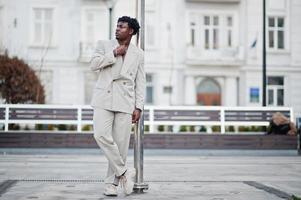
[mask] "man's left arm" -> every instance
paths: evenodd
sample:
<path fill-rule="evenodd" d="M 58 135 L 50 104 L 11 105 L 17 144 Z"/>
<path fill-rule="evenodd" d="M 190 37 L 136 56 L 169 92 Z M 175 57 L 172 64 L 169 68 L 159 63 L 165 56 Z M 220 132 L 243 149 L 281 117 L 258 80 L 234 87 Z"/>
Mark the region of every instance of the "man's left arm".
<path fill-rule="evenodd" d="M 142 109 L 143 111 L 145 92 L 145 80 L 144 61 L 144 56 L 142 53 L 140 56 L 140 60 L 139 64 L 138 69 L 135 80 L 135 110 L 133 114 L 133 115 L 137 115 L 137 110 L 140 110 L 141 113 Z M 138 117 L 134 116 L 133 117 L 133 122 L 136 122 L 140 117 L 140 113 Z"/>

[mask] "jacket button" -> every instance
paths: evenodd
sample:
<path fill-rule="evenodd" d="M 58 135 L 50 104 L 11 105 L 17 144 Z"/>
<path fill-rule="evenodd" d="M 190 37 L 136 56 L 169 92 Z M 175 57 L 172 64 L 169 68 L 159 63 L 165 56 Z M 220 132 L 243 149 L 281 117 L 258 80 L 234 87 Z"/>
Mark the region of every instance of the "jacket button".
<path fill-rule="evenodd" d="M 123 82 L 123 85 L 126 85 L 126 82 Z"/>
<path fill-rule="evenodd" d="M 109 93 L 110 93 L 110 90 L 106 91 Z"/>

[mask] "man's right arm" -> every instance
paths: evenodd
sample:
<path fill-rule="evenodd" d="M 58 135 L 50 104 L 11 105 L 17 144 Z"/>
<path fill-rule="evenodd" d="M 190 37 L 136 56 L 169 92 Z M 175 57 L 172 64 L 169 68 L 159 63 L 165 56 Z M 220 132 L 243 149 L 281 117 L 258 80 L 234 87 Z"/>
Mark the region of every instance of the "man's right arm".
<path fill-rule="evenodd" d="M 113 50 L 108 52 L 105 52 L 104 42 L 102 41 L 98 41 L 97 44 L 97 46 L 91 60 L 90 64 L 90 68 L 92 71 L 96 71 L 113 64 L 116 62 L 116 59 L 114 55 Z"/>

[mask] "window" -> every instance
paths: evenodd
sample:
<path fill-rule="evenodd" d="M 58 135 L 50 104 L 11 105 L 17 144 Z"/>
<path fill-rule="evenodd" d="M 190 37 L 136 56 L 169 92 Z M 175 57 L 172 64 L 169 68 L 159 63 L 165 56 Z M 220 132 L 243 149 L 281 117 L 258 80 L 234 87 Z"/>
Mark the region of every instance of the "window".
<path fill-rule="evenodd" d="M 163 89 L 163 93 L 168 94 L 172 94 L 172 88 L 173 90 L 172 86 L 164 86 Z"/>
<path fill-rule="evenodd" d="M 146 26 L 147 38 L 146 36 L 147 40 L 147 45 L 152 46 L 156 45 L 155 44 L 155 37 L 154 26 L 149 24 Z"/>
<path fill-rule="evenodd" d="M 219 16 L 204 16 L 204 48 L 207 49 L 218 49 L 219 47 Z"/>
<path fill-rule="evenodd" d="M 32 41 L 34 45 L 48 46 L 52 44 L 53 40 L 54 32 L 54 23 L 53 8 L 34 8 L 33 11 L 33 41 Z"/>
<path fill-rule="evenodd" d="M 268 105 L 271 106 L 283 106 L 284 104 L 284 78 L 279 76 L 274 76 L 272 77 L 268 77 L 267 94 L 268 92 L 267 97 Z"/>
<path fill-rule="evenodd" d="M 189 15 L 189 32 L 187 32 L 188 40 L 189 44 L 194 48 L 198 49 L 198 51 L 202 49 L 207 53 L 218 53 L 218 51 L 216 50 L 229 49 L 229 48 L 233 49 L 237 47 L 237 37 L 235 37 L 237 34 L 237 30 L 235 30 L 235 23 L 234 18 L 235 14 L 230 14 L 228 13 L 216 15 L 217 14 L 207 14 L 191 12 Z"/>
<path fill-rule="evenodd" d="M 285 21 L 284 17 L 269 17 L 268 20 L 268 45 L 269 49 L 285 49 Z"/>
<path fill-rule="evenodd" d="M 94 40 L 95 34 L 94 26 L 95 16 L 93 12 L 86 12 L 85 19 L 86 17 L 86 34 L 85 38 L 87 39 L 87 42 L 92 42 L 93 44 Z"/>
<path fill-rule="evenodd" d="M 145 32 L 146 40 L 146 47 L 151 47 L 149 48 L 155 47 L 156 43 L 156 37 L 155 28 L 155 24 L 156 22 L 154 21 L 155 17 L 156 16 L 154 11 L 147 11 L 146 14 L 146 28 Z"/>
<path fill-rule="evenodd" d="M 146 104 L 152 104 L 154 103 L 153 98 L 154 93 L 153 78 L 153 74 L 146 74 Z"/>
<path fill-rule="evenodd" d="M 249 91 L 250 102 L 253 103 L 259 103 L 259 88 L 257 87 L 251 87 Z"/>
<path fill-rule="evenodd" d="M 198 28 L 198 20 L 199 16 L 195 13 L 189 13 L 189 22 L 188 27 L 189 31 L 187 37 L 188 35 L 188 39 L 187 41 L 191 47 L 195 47 L 199 46 L 199 38 L 200 36 Z"/>
<path fill-rule="evenodd" d="M 81 12 L 81 43 L 80 56 L 83 57 L 90 57 L 94 51 L 95 49 L 96 42 L 99 40 L 104 40 L 109 38 L 109 19 L 108 14 L 106 9 L 101 7 L 84 7 Z"/>
<path fill-rule="evenodd" d="M 158 17 L 158 12 L 157 14 L 158 6 L 158 1 L 156 0 L 148 0 L 146 1 L 145 2 L 145 48 L 149 49 L 153 49 L 157 47 L 157 31 Z"/>
<path fill-rule="evenodd" d="M 226 21 L 227 21 L 226 26 L 227 27 L 226 29 L 227 45 L 225 46 L 229 47 L 232 47 L 233 44 L 232 39 L 233 35 L 232 37 L 233 33 L 233 20 L 232 16 L 227 16 Z"/>
<path fill-rule="evenodd" d="M 196 31 L 195 24 L 196 26 L 195 22 L 191 22 L 190 25 L 190 41 L 191 39 L 190 44 L 193 46 L 195 46 L 196 42 L 195 44 L 195 33 Z"/>

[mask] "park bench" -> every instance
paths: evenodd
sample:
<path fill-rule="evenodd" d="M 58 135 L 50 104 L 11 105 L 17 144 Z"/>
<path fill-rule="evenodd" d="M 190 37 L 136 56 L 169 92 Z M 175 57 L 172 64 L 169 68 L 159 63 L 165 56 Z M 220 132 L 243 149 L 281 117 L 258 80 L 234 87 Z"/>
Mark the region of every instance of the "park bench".
<path fill-rule="evenodd" d="M 210 107 L 196 106 L 145 106 L 144 115 L 144 124 L 149 126 L 149 133 L 145 135 L 144 147 L 149 148 L 206 148 L 229 149 L 233 148 L 262 149 L 297 149 L 297 137 L 281 136 L 268 136 L 261 133 L 255 133 L 251 134 L 247 133 L 226 134 L 226 126 L 268 126 L 274 112 L 281 112 L 292 121 L 294 121 L 294 116 L 292 108 L 284 107 L 226 107 L 214 106 Z M 12 141 L 11 146 L 17 145 L 19 140 L 21 141 L 23 146 L 29 145 L 37 147 L 51 146 L 70 147 L 92 147 L 96 145 L 90 134 L 62 134 L 57 131 L 40 131 L 24 130 L 16 131 L 8 129 L 9 124 L 57 124 L 74 125 L 76 128 L 72 131 L 65 131 L 68 133 L 83 133 L 82 127 L 85 125 L 93 125 L 93 111 L 90 106 L 64 105 L 11 105 L 5 104 L 0 106 L 0 124 L 4 125 L 4 129 L 0 133 L 1 141 L 0 146 L 10 146 L 9 141 Z M 183 134 L 179 133 L 177 127 L 182 126 L 220 126 L 220 134 L 209 134 L 187 133 Z M 159 134 L 157 129 L 159 125 L 176 127 L 172 130 L 176 133 L 169 133 Z"/>
<path fill-rule="evenodd" d="M 145 125 L 149 125 L 151 134 L 152 133 L 156 132 L 155 126 L 162 125 L 171 125 L 178 126 L 182 125 L 215 126 L 220 126 L 221 133 L 226 133 L 225 126 L 268 126 L 272 116 L 276 112 L 281 112 L 292 121 L 295 121 L 292 108 L 284 107 L 228 107 L 210 106 L 206 107 L 202 106 L 146 106 L 144 113 L 144 121 Z M 5 128 L 5 131 L 8 131 L 8 124 L 57 124 L 76 125 L 77 127 L 76 132 L 82 132 L 82 125 L 87 124 L 91 125 L 93 118 L 93 111 L 91 107 L 87 106 L 73 106 L 51 105 L 20 105 L 0 105 L 0 123 L 4 124 Z"/>
<path fill-rule="evenodd" d="M 284 107 L 227 107 L 211 106 L 207 107 L 197 106 L 183 106 L 169 107 L 151 106 L 145 108 L 145 124 L 150 126 L 150 132 L 157 132 L 153 129 L 155 125 L 189 125 L 216 126 L 220 126 L 221 134 L 226 132 L 225 126 L 268 126 L 270 122 L 272 115 L 276 112 L 281 112 L 292 121 L 294 121 L 294 116 L 292 108 Z"/>

